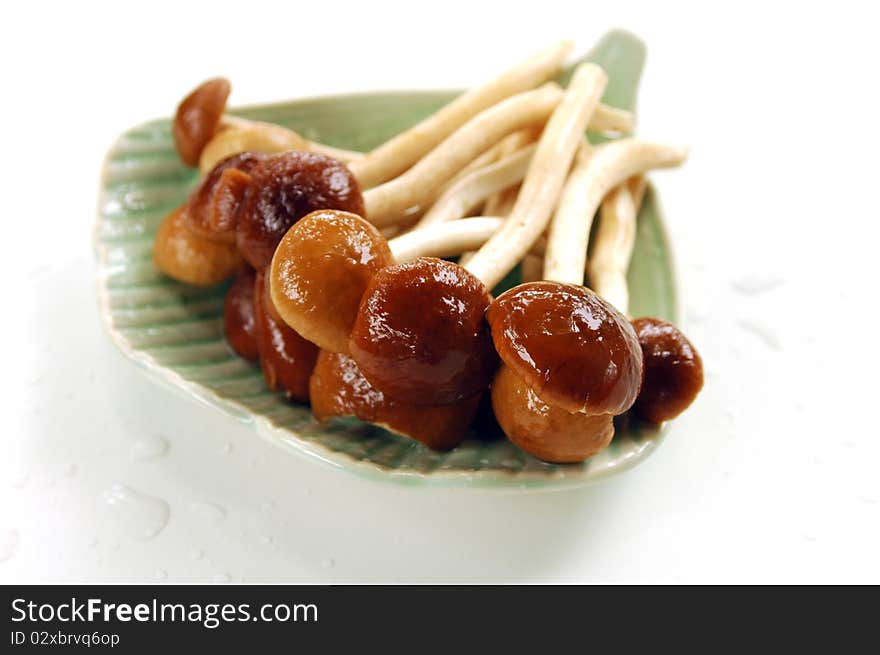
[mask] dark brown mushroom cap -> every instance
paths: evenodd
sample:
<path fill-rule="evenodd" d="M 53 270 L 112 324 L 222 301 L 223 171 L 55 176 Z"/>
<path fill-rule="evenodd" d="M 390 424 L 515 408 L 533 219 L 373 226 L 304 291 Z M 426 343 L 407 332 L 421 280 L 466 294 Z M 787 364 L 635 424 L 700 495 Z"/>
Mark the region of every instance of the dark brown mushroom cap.
<path fill-rule="evenodd" d="M 177 150 L 182 161 L 186 164 L 193 167 L 197 166 L 202 150 L 218 129 L 231 89 L 229 81 L 224 78 L 214 78 L 205 82 L 192 91 L 178 106 L 173 125 L 173 136 Z"/>
<path fill-rule="evenodd" d="M 372 278 L 363 297 L 349 343 L 349 350 L 366 378 L 387 396 L 405 402 L 419 404 L 443 404 L 456 402 L 485 390 L 497 365 L 497 361 L 483 313 L 491 300 L 491 294 L 475 276 L 456 264 L 433 258 L 419 258 L 411 262 L 384 268 Z"/>
<path fill-rule="evenodd" d="M 557 463 L 569 463 L 580 462 L 604 449 L 611 441 L 614 434 L 613 417 L 609 414 L 589 415 L 579 412 L 570 412 L 545 402 L 524 381 L 512 367 L 502 364 L 492 384 L 492 404 L 496 418 L 509 439 L 527 453 L 542 460 Z"/>
<path fill-rule="evenodd" d="M 352 416 L 384 427 L 389 430 L 416 440 L 435 450 L 445 450 L 457 446 L 467 433 L 480 401 L 480 394 L 454 404 L 429 406 L 408 404 L 390 399 L 368 382 L 352 359 L 347 355 L 321 350 L 310 383 L 310 393 L 313 413 L 319 420 L 324 421 L 334 416 Z"/>
<path fill-rule="evenodd" d="M 260 364 L 266 382 L 270 389 L 284 391 L 289 397 L 304 402 L 309 401 L 308 384 L 318 354 L 318 348 L 312 343 L 302 337 L 282 322 L 273 317 L 273 312 L 269 306 L 270 300 L 264 273 L 259 270 L 255 276 L 254 299 L 254 309 L 256 320 L 256 330 Z"/>
<path fill-rule="evenodd" d="M 582 412 L 589 415 L 608 414 L 617 415 L 627 410 L 634 402 L 642 382 L 642 353 L 634 330 L 627 319 L 606 301 L 590 290 L 576 285 L 542 281 L 519 285 L 498 297 L 487 312 L 493 340 L 500 357 L 546 402 L 570 412 Z"/>
<path fill-rule="evenodd" d="M 322 154 L 294 151 L 268 156 L 250 170 L 251 181 L 246 190 L 239 210 L 237 232 L 237 244 L 244 258 L 257 270 L 265 269 L 270 263 L 277 245 L 291 226 L 307 214 L 320 209 L 336 209 L 363 215 L 365 211 L 363 200 L 357 180 L 343 163 Z"/>
<path fill-rule="evenodd" d="M 691 343 L 677 327 L 665 321 L 654 318 L 639 318 L 632 322 L 642 348 L 645 372 L 644 383 L 634 406 L 634 411 L 643 418 L 657 424 L 675 418 L 691 405 L 703 386 L 703 371 L 701 357 Z"/>
<path fill-rule="evenodd" d="M 190 194 L 187 201 L 187 226 L 195 233 L 205 238 L 234 243 L 239 205 L 251 179 L 248 172 L 266 156 L 258 153 L 243 152 L 230 156 L 218 163 L 199 183 Z"/>
<path fill-rule="evenodd" d="M 208 286 L 220 283 L 241 272 L 246 268 L 245 262 L 234 245 L 202 238 L 190 231 L 187 226 L 186 213 L 186 206 L 184 205 L 173 210 L 160 224 L 153 245 L 153 259 L 157 268 L 166 274 L 180 281 L 191 284 Z"/>
<path fill-rule="evenodd" d="M 335 352 L 347 352 L 349 339 L 362 297 L 370 280 L 377 271 L 393 263 L 393 257 L 387 242 L 374 226 L 355 214 L 336 210 L 319 210 L 301 219 L 284 235 L 275 252 L 269 272 L 271 296 L 275 307 L 283 320 L 303 336 L 325 349 Z"/>
<path fill-rule="evenodd" d="M 236 353 L 251 361 L 258 361 L 259 355 L 256 334 L 256 322 L 254 304 L 255 275 L 253 271 L 248 271 L 238 276 L 226 293 L 224 304 L 224 330 L 227 341 Z"/>

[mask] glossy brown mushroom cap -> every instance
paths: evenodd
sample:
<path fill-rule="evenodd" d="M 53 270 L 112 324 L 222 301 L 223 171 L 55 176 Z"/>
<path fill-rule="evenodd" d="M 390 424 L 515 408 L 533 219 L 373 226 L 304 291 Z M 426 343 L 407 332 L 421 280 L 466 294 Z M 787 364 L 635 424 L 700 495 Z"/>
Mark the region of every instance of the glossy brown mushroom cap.
<path fill-rule="evenodd" d="M 234 243 L 239 205 L 250 180 L 249 171 L 266 156 L 261 154 L 245 152 L 233 155 L 218 163 L 199 183 L 190 194 L 187 203 L 187 225 L 191 231 L 205 238 Z"/>
<path fill-rule="evenodd" d="M 607 414 L 617 415 L 627 410 L 634 402 L 642 382 L 642 353 L 634 330 L 627 319 L 606 301 L 590 290 L 576 285 L 543 281 L 522 284 L 500 295 L 488 310 L 487 317 L 495 346 L 503 362 L 512 368 L 545 401 L 564 410 L 592 415 Z"/>
<path fill-rule="evenodd" d="M 292 151 L 268 156 L 250 170 L 251 180 L 240 206 L 237 230 L 237 244 L 243 256 L 257 271 L 268 267 L 278 243 L 291 226 L 307 214 L 320 209 L 336 209 L 363 215 L 365 210 L 358 182 L 344 164 L 327 156 L 315 153 Z"/>
<path fill-rule="evenodd" d="M 173 136 L 177 150 L 182 161 L 193 168 L 198 165 L 200 155 L 204 147 L 217 131 L 231 89 L 229 81 L 224 78 L 215 78 L 205 82 L 190 93 L 178 106 L 173 125 Z"/>
<path fill-rule="evenodd" d="M 244 270 L 245 264 L 236 247 L 230 244 L 205 239 L 194 234 L 187 227 L 185 215 L 185 206 L 181 206 L 170 213 L 159 226 L 153 245 L 153 260 L 158 269 L 177 280 L 191 284 L 207 286 L 219 283 Z"/>
<path fill-rule="evenodd" d="M 347 352 L 348 342 L 361 300 L 370 280 L 377 271 L 393 263 L 393 257 L 387 242 L 374 226 L 355 214 L 336 210 L 321 210 L 310 214 L 299 221 L 284 235 L 275 252 L 269 273 L 271 296 L 275 307 L 283 320 L 303 336 L 324 349 L 336 352 Z"/>
<path fill-rule="evenodd" d="M 604 449 L 611 441 L 614 434 L 613 417 L 609 414 L 589 415 L 579 412 L 569 412 L 544 401 L 529 387 L 512 367 L 502 364 L 492 384 L 492 404 L 496 418 L 509 439 L 524 451 L 541 460 L 556 463 L 571 463 L 580 462 Z"/>
<path fill-rule="evenodd" d="M 639 318 L 632 322 L 637 333 L 644 357 L 645 376 L 643 386 L 634 406 L 634 410 L 640 417 L 657 424 L 675 418 L 691 405 L 703 386 L 703 371 L 701 357 L 691 343 L 677 327 L 663 320 L 652 318 Z"/>
<path fill-rule="evenodd" d="M 310 377 L 318 355 L 318 348 L 279 320 L 273 317 L 264 272 L 257 272 L 255 277 L 254 304 L 260 365 L 266 382 L 270 389 L 284 391 L 289 397 L 304 402 L 309 400 L 308 386 Z"/>
<path fill-rule="evenodd" d="M 420 404 L 443 404 L 456 402 L 485 390 L 498 363 L 484 318 L 484 312 L 491 300 L 490 293 L 476 277 L 456 264 L 433 258 L 419 258 L 411 262 L 384 268 L 372 278 L 363 297 L 349 343 L 350 352 L 366 378 L 387 396 L 405 402 Z"/>
<path fill-rule="evenodd" d="M 456 404 L 430 406 L 409 404 L 389 399 L 365 379 L 353 359 L 345 355 L 321 350 L 310 383 L 310 391 L 313 414 L 322 422 L 334 416 L 353 416 L 384 427 L 389 430 L 416 440 L 435 450 L 444 450 L 452 448 L 459 444 L 467 433 L 480 401 L 479 394 Z"/>
<path fill-rule="evenodd" d="M 258 361 L 259 355 L 256 333 L 256 322 L 254 304 L 255 275 L 253 271 L 247 271 L 237 277 L 226 293 L 224 304 L 224 330 L 227 341 L 236 353 L 251 361 Z"/>

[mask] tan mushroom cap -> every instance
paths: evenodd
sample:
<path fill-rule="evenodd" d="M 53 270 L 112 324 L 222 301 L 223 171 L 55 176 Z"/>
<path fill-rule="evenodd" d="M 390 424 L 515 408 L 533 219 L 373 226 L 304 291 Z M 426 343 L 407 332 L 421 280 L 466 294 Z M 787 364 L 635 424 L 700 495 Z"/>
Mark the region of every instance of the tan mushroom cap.
<path fill-rule="evenodd" d="M 463 440 L 480 404 L 480 394 L 455 404 L 430 406 L 409 404 L 390 399 L 370 384 L 360 371 L 353 359 L 343 354 L 321 351 L 310 381 L 310 393 L 313 413 L 321 422 L 335 416 L 352 416 L 381 426 L 391 431 L 416 440 L 435 450 L 445 450 L 455 447 Z"/>
<path fill-rule="evenodd" d="M 569 412 L 552 405 L 543 400 L 529 387 L 512 367 L 503 365 L 496 375 L 492 385 L 492 398 L 495 417 L 510 440 L 526 452 L 542 460 L 555 463 L 569 463 L 580 462 L 604 449 L 610 442 L 614 434 L 613 418 L 610 414 L 588 415 L 578 412 Z"/>
<path fill-rule="evenodd" d="M 182 161 L 193 168 L 198 165 L 200 156 L 206 144 L 216 133 L 221 121 L 231 89 L 229 81 L 224 78 L 214 78 L 205 82 L 192 91 L 178 106 L 173 125 L 173 136 L 177 150 Z"/>
<path fill-rule="evenodd" d="M 349 338 L 363 294 L 372 276 L 381 269 L 394 262 L 387 242 L 375 227 L 356 214 L 335 210 L 321 210 L 308 214 L 292 226 L 281 240 L 275 252 L 269 272 L 271 296 L 276 309 L 283 320 L 303 336 L 324 349 L 336 352 L 347 352 Z"/>
<path fill-rule="evenodd" d="M 153 246 L 153 260 L 158 269 L 177 280 L 191 284 L 206 286 L 217 284 L 244 270 L 247 266 L 234 244 L 210 240 L 197 236 L 187 228 L 184 205 L 170 212 L 159 226 Z"/>
<path fill-rule="evenodd" d="M 546 402 L 569 412 L 581 412 L 588 415 L 619 414 L 630 408 L 635 400 L 642 382 L 642 352 L 635 332 L 628 320 L 606 301 L 588 289 L 577 285 L 543 281 L 522 284 L 500 295 L 488 309 L 487 316 L 496 350 L 504 363 L 512 369 Z"/>

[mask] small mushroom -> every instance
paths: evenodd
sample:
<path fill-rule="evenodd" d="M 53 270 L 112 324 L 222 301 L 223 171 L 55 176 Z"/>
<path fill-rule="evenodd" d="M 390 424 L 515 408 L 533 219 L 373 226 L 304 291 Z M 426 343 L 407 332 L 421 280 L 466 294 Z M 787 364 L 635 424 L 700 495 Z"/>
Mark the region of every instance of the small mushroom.
<path fill-rule="evenodd" d="M 319 144 L 305 139 L 292 130 L 275 125 L 224 115 L 231 86 L 226 78 L 213 78 L 201 84 L 188 94 L 178 106 L 172 126 L 174 141 L 181 160 L 189 166 L 198 166 L 204 174 L 222 160 L 239 152 L 250 151 L 271 154 L 287 150 L 306 150 L 323 154 L 342 160 L 351 159 L 361 154 Z"/>
<path fill-rule="evenodd" d="M 249 173 L 254 166 L 265 158 L 262 154 L 247 152 L 240 152 L 220 161 L 199 183 L 188 196 L 186 213 L 187 225 L 190 230 L 203 238 L 235 243 L 238 218 L 238 208 L 251 178 Z"/>
<path fill-rule="evenodd" d="M 644 358 L 644 383 L 633 408 L 636 414 L 653 423 L 660 423 L 675 418 L 690 406 L 703 386 L 703 371 L 701 357 L 691 343 L 679 329 L 671 323 L 655 318 L 640 318 L 633 321 L 633 326 L 638 336 Z"/>
<path fill-rule="evenodd" d="M 238 276 L 228 290 L 225 297 L 224 306 L 224 330 L 227 341 L 236 353 L 248 360 L 256 362 L 259 358 L 259 354 L 256 330 L 256 320 L 254 304 L 255 274 L 250 270 Z"/>
<path fill-rule="evenodd" d="M 320 209 L 337 209 L 363 215 L 365 210 L 359 186 L 346 166 L 338 161 L 317 153 L 299 152 L 285 152 L 265 157 L 250 170 L 251 177 L 239 206 L 236 236 L 238 248 L 246 260 L 257 270 L 262 270 L 270 264 L 277 245 L 291 226 L 305 215 Z"/>
<path fill-rule="evenodd" d="M 364 378 L 353 359 L 345 355 L 322 350 L 318 357 L 310 382 L 310 394 L 313 414 L 322 422 L 336 416 L 352 416 L 381 426 L 391 431 L 416 440 L 435 450 L 446 450 L 457 446 L 465 436 L 480 404 L 480 394 L 454 404 L 430 406 L 408 404 L 393 400 L 374 387 Z"/>
<path fill-rule="evenodd" d="M 503 364 L 493 383 L 492 398 L 496 416 L 509 438 L 532 455 L 553 462 L 579 462 L 605 447 L 613 435 L 613 417 L 628 410 L 636 400 L 643 380 L 643 357 L 638 338 L 627 318 L 610 303 L 583 285 L 587 245 L 593 216 L 604 196 L 615 186 L 651 167 L 679 165 L 686 155 L 682 149 L 628 139 L 594 149 L 584 144 L 562 191 L 549 231 L 545 260 L 544 281 L 521 284 L 499 296 L 487 312 L 494 343 Z"/>
<path fill-rule="evenodd" d="M 221 120 L 231 88 L 229 81 L 223 78 L 214 78 L 205 82 L 195 89 L 179 104 L 173 124 L 173 136 L 177 150 L 182 161 L 190 166 L 196 166 L 203 149 L 219 128 Z"/>
<path fill-rule="evenodd" d="M 420 258 L 410 263 L 387 267 L 372 278 L 362 300 L 349 343 L 349 351 L 368 380 L 392 399 L 419 404 L 453 403 L 485 389 L 497 363 L 483 315 L 492 300 L 489 291 L 528 251 L 546 227 L 567 171 L 608 78 L 596 65 L 584 64 L 577 69 L 568 88 L 555 109 L 542 134 L 512 214 L 465 267 L 432 258 Z"/>
<path fill-rule="evenodd" d="M 267 385 L 270 389 L 283 391 L 288 397 L 304 402 L 309 401 L 309 380 L 318 355 L 318 348 L 312 343 L 305 339 L 279 319 L 272 305 L 264 272 L 257 271 L 254 278 L 254 313 L 256 321 L 256 334 L 260 365 Z"/>
<path fill-rule="evenodd" d="M 206 239 L 195 234 L 187 228 L 186 211 L 186 204 L 172 211 L 162 222 L 157 231 L 153 246 L 153 260 L 158 269 L 169 276 L 186 283 L 207 286 L 219 283 L 244 270 L 245 263 L 235 246 L 227 243 Z"/>

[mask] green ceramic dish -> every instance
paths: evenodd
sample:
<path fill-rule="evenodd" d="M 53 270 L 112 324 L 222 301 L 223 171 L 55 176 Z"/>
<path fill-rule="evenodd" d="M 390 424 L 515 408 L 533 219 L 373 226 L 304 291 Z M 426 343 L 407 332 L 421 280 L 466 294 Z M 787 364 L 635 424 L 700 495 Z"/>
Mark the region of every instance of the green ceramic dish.
<path fill-rule="evenodd" d="M 337 420 L 323 426 L 314 421 L 307 406 L 290 404 L 266 388 L 258 368 L 235 355 L 225 342 L 221 323 L 225 287 L 201 288 L 184 285 L 157 273 L 150 258 L 155 230 L 165 215 L 183 201 L 196 180 L 196 172 L 181 164 L 174 149 L 168 118 L 141 125 L 122 135 L 107 156 L 101 189 L 95 239 L 98 262 L 98 286 L 101 310 L 109 332 L 122 351 L 158 379 L 241 420 L 252 423 L 260 435 L 291 452 L 307 455 L 338 467 L 378 479 L 409 484 L 512 489 L 551 489 L 580 485 L 634 465 L 657 447 L 662 433 L 625 415 L 616 422 L 616 436 L 608 449 L 580 465 L 548 465 L 525 454 L 506 440 L 488 440 L 472 433 L 461 446 L 447 453 L 434 453 L 419 444 L 355 420 Z M 285 125 L 312 139 L 351 149 L 368 150 L 450 101 L 455 92 L 393 92 L 329 97 L 242 109 L 236 115 Z M 634 255 L 629 274 L 633 315 L 650 315 L 673 320 L 677 318 L 673 263 L 654 191 L 650 191 L 640 213 Z M 632 107 L 644 57 L 643 45 L 625 32 L 611 32 L 586 57 L 604 66 L 611 80 L 604 101 L 620 107 Z M 502 284 L 505 288 L 518 282 L 516 270 Z"/>

